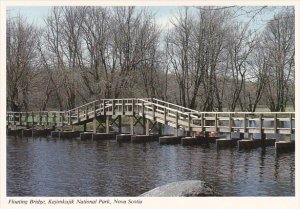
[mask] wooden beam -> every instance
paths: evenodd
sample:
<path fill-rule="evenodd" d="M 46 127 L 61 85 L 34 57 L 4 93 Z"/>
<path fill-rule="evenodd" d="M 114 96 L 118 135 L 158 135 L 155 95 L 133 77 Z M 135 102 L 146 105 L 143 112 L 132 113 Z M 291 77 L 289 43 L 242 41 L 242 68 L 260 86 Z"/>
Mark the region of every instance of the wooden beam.
<path fill-rule="evenodd" d="M 134 132 L 134 117 L 130 117 L 130 132 L 133 136 Z"/>
<path fill-rule="evenodd" d="M 136 100 L 132 99 L 132 115 L 136 114 L 135 113 L 135 109 L 134 111 L 135 107 L 135 101 Z"/>
<path fill-rule="evenodd" d="M 110 121 L 109 123 L 110 119 L 109 116 L 106 116 L 106 127 L 105 125 L 106 129 L 106 133 L 109 133 L 109 129 Z"/>
<path fill-rule="evenodd" d="M 278 126 L 277 119 L 277 115 L 275 112 L 274 117 L 274 134 L 277 134 L 278 132 Z"/>
<path fill-rule="evenodd" d="M 248 133 L 249 132 L 248 129 L 248 123 L 247 114 L 244 114 L 243 126 L 244 128 L 244 133 Z"/>
<path fill-rule="evenodd" d="M 263 114 L 259 114 L 259 130 L 260 134 L 263 134 Z"/>
<path fill-rule="evenodd" d="M 166 120 L 167 116 L 166 108 L 164 108 L 164 123 L 166 126 L 167 122 L 167 118 Z"/>
<path fill-rule="evenodd" d="M 175 136 L 178 136 L 178 126 L 179 128 L 178 123 L 178 111 L 176 111 L 175 115 L 176 113 L 175 124 L 175 130 L 176 128 L 175 132 Z"/>
<path fill-rule="evenodd" d="M 145 126 L 146 129 L 145 134 L 148 135 L 149 135 L 149 131 L 150 123 L 148 119 L 146 119 L 146 128 Z"/>
<path fill-rule="evenodd" d="M 95 116 L 93 119 L 93 133 L 96 133 L 96 127 L 97 129 L 96 124 L 97 121 Z"/>
<path fill-rule="evenodd" d="M 229 125 L 228 123 L 229 127 L 229 139 L 232 139 L 232 134 L 231 136 L 232 128 L 232 115 L 233 114 L 229 113 L 229 121 L 228 119 L 229 123 L 228 121 Z"/>

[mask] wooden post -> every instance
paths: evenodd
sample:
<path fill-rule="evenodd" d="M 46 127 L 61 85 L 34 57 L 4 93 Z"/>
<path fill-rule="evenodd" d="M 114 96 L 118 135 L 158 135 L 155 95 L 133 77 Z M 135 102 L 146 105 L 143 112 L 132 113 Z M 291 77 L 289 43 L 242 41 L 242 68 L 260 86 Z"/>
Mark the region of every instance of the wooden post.
<path fill-rule="evenodd" d="M 155 121 L 155 106 L 156 105 L 152 104 L 152 111 L 153 121 Z"/>
<path fill-rule="evenodd" d="M 61 122 L 62 132 L 64 129 L 64 119 L 65 121 L 64 113 L 59 114 L 61 115 Z"/>
<path fill-rule="evenodd" d="M 248 130 L 248 125 L 247 114 L 244 114 L 244 125 L 243 123 L 244 127 L 244 133 L 248 133 L 249 135 Z"/>
<path fill-rule="evenodd" d="M 95 116 L 93 119 L 93 133 L 96 133 L 96 121 L 97 121 Z"/>
<path fill-rule="evenodd" d="M 106 133 L 109 133 L 109 116 L 106 116 L 106 127 L 105 125 L 106 129 Z"/>
<path fill-rule="evenodd" d="M 132 115 L 134 115 L 134 113 L 135 101 L 136 100 L 132 99 Z"/>
<path fill-rule="evenodd" d="M 149 135 L 150 129 L 149 131 L 150 123 L 150 122 L 147 118 L 146 121 L 146 133 L 144 134 Z"/>
<path fill-rule="evenodd" d="M 105 104 L 105 100 L 103 100 L 103 115 L 106 115 Z"/>
<path fill-rule="evenodd" d="M 293 118 L 291 113 L 289 116 L 290 122 L 290 135 L 293 134 L 293 129 L 292 122 Z"/>
<path fill-rule="evenodd" d="M 122 124 L 121 117 L 123 116 L 119 115 L 118 118 L 118 131 L 120 135 L 122 132 Z"/>
<path fill-rule="evenodd" d="M 41 125 L 42 120 L 41 111 L 39 111 L 39 125 Z"/>
<path fill-rule="evenodd" d="M 13 124 L 16 125 L 16 121 L 15 118 L 16 120 L 15 116 L 16 118 L 14 111 L 13 114 Z"/>
<path fill-rule="evenodd" d="M 10 113 L 6 113 L 7 129 L 10 124 Z"/>
<path fill-rule="evenodd" d="M 260 114 L 259 117 L 260 122 L 259 125 L 259 129 L 261 136 L 261 138 L 263 146 L 264 146 L 265 136 L 263 126 L 263 114 Z"/>
<path fill-rule="evenodd" d="M 204 128 L 205 123 L 204 125 L 205 122 L 204 117 L 204 113 L 201 113 L 201 130 L 202 132 L 205 131 L 205 126 Z"/>
<path fill-rule="evenodd" d="M 32 129 L 34 126 L 34 112 L 32 112 Z"/>
<path fill-rule="evenodd" d="M 122 108 L 121 108 L 122 110 L 121 113 L 122 111 L 121 115 L 124 115 L 125 110 L 124 105 L 124 100 L 122 98 Z"/>
<path fill-rule="evenodd" d="M 59 113 L 61 126 L 63 126 L 63 113 L 59 112 L 61 113 Z"/>
<path fill-rule="evenodd" d="M 85 122 L 83 126 L 83 131 L 86 132 L 87 130 L 87 124 Z"/>
<path fill-rule="evenodd" d="M 28 112 L 26 112 L 25 116 L 25 120 L 26 128 L 30 127 L 29 126 L 28 119 Z"/>
<path fill-rule="evenodd" d="M 97 122 L 96 117 L 96 102 L 94 102 L 93 105 L 93 133 L 96 133 L 96 127 L 97 129 L 96 122 Z"/>
<path fill-rule="evenodd" d="M 133 136 L 134 132 L 134 117 L 132 117 L 134 116 L 130 117 L 130 132 Z"/>
<path fill-rule="evenodd" d="M 278 129 L 277 119 L 277 115 L 275 112 L 274 117 L 274 134 L 277 134 L 278 132 L 277 128 Z"/>
<path fill-rule="evenodd" d="M 142 114 L 144 118 L 144 113 L 145 109 L 144 106 L 144 101 L 142 101 Z"/>
<path fill-rule="evenodd" d="M 93 105 L 94 118 L 96 118 L 96 102 L 94 102 Z"/>
<path fill-rule="evenodd" d="M 145 112 L 144 101 L 142 101 L 142 112 L 143 126 L 143 134 L 146 134 L 146 123 Z"/>
<path fill-rule="evenodd" d="M 175 136 L 178 136 L 178 111 L 176 111 L 176 120 L 175 124 L 176 130 L 175 129 L 176 133 L 175 131 Z"/>
<path fill-rule="evenodd" d="M 115 115 L 115 102 L 112 98 L 112 115 Z"/>
<path fill-rule="evenodd" d="M 53 121 L 55 127 L 56 125 L 56 113 L 53 113 Z"/>
<path fill-rule="evenodd" d="M 88 117 L 88 106 L 86 106 L 85 109 L 85 118 L 87 121 Z"/>
<path fill-rule="evenodd" d="M 141 101 L 137 100 L 135 102 L 136 107 L 135 105 L 135 112 L 140 112 L 140 104 L 139 106 L 140 102 Z"/>
<path fill-rule="evenodd" d="M 218 115 L 219 114 L 215 113 L 215 130 L 217 133 L 218 129 Z"/>
<path fill-rule="evenodd" d="M 68 111 L 68 124 L 71 125 L 72 125 L 71 116 L 71 111 Z"/>
<path fill-rule="evenodd" d="M 46 126 L 50 125 L 49 124 L 49 114 L 50 113 L 46 112 Z"/>
<path fill-rule="evenodd" d="M 166 118 L 167 116 L 166 107 L 164 107 L 164 124 L 168 123 L 167 122 Z"/>
<path fill-rule="evenodd" d="M 162 124 L 160 123 L 158 123 L 158 133 L 160 137 L 162 134 Z"/>
<path fill-rule="evenodd" d="M 231 135 L 232 129 L 232 115 L 233 114 L 229 113 L 229 139 L 232 139 L 232 133 Z"/>
<path fill-rule="evenodd" d="M 77 121 L 79 124 L 80 120 L 79 115 L 80 117 L 79 112 L 79 108 L 76 109 L 77 115 Z"/>
<path fill-rule="evenodd" d="M 262 136 L 263 130 L 263 117 L 262 116 L 264 115 L 260 114 L 259 115 L 259 131 Z"/>
<path fill-rule="evenodd" d="M 22 125 L 22 113 L 19 113 L 19 123 L 21 127 Z"/>
<path fill-rule="evenodd" d="M 191 136 L 191 117 L 190 114 L 192 113 L 188 113 L 188 136 Z"/>

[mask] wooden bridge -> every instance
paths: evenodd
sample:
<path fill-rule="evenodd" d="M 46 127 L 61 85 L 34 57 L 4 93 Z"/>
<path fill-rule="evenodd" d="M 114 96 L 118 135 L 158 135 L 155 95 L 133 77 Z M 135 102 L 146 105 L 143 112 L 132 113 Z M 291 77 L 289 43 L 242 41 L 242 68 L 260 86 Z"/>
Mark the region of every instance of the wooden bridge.
<path fill-rule="evenodd" d="M 144 134 L 148 135 L 153 126 L 157 124 L 165 124 L 175 128 L 175 134 L 177 137 L 179 129 L 183 130 L 189 135 L 194 135 L 195 133 L 216 132 L 232 132 L 236 131 L 242 133 L 261 133 L 284 134 L 291 135 L 295 133 L 295 112 L 201 112 L 157 99 L 151 98 L 145 98 L 141 99 L 133 98 L 127 99 L 104 99 L 94 101 L 67 111 L 46 111 L 24 112 L 7 112 L 6 115 L 7 126 L 23 126 L 32 128 L 38 126 L 54 126 L 63 130 L 67 126 L 72 126 L 83 125 L 86 132 L 86 123 L 92 123 L 93 133 L 97 133 L 97 127 L 102 126 L 108 134 L 109 130 L 109 126 L 114 125 L 118 126 L 121 133 L 122 116 L 128 116 L 130 119 L 131 132 L 133 135 L 134 125 L 142 125 Z"/>

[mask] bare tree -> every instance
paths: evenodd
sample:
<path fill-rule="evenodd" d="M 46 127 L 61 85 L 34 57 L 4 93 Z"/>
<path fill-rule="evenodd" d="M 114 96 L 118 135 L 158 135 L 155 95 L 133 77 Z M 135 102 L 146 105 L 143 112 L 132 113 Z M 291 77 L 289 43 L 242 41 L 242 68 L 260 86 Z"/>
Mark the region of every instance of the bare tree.
<path fill-rule="evenodd" d="M 191 79 L 195 81 L 193 95 L 190 106 L 191 108 L 195 108 L 197 96 L 199 97 L 201 102 L 200 109 L 207 111 L 211 111 L 215 110 L 222 111 L 223 103 L 222 105 L 223 90 L 222 86 L 226 77 L 226 70 L 224 71 L 221 66 L 222 62 L 222 52 L 224 51 L 225 39 L 227 35 L 227 21 L 224 21 L 231 13 L 225 9 L 216 10 L 214 7 L 210 7 L 205 10 L 200 9 L 198 13 L 199 19 L 197 23 L 195 34 L 197 38 L 193 45 L 198 47 L 195 52 L 196 58 L 195 70 Z M 203 89 L 200 92 L 199 89 Z"/>
<path fill-rule="evenodd" d="M 228 105 L 230 111 L 235 111 L 237 105 L 240 104 L 241 110 L 245 109 L 241 100 L 241 93 L 245 83 L 247 70 L 249 68 L 248 61 L 251 54 L 253 50 L 255 45 L 254 38 L 251 33 L 248 29 L 247 25 L 235 25 L 231 30 L 233 33 L 229 39 L 227 46 L 229 63 L 229 67 L 231 72 L 231 88 L 230 99 Z"/>
<path fill-rule="evenodd" d="M 87 96 L 91 98 L 98 99 L 102 96 L 109 99 L 112 95 L 112 86 L 111 71 L 113 70 L 115 63 L 115 58 L 113 55 L 113 50 L 111 35 L 111 13 L 109 9 L 102 7 L 88 7 L 86 8 L 81 8 L 81 12 L 85 14 L 83 24 L 83 38 L 85 46 L 88 55 L 80 54 L 80 63 L 81 75 L 84 83 L 89 93 Z"/>
<path fill-rule="evenodd" d="M 244 99 L 246 104 L 246 110 L 251 112 L 255 112 L 258 105 L 264 93 L 265 88 L 267 83 L 268 60 L 269 59 L 265 56 L 263 47 L 259 38 L 255 45 L 256 50 L 254 50 L 254 51 L 251 58 L 249 62 L 249 69 L 250 73 L 249 73 L 247 81 L 244 86 L 243 91 Z"/>
<path fill-rule="evenodd" d="M 212 111 L 216 105 L 218 109 L 222 109 L 221 98 L 219 83 L 220 78 L 219 71 L 220 55 L 223 49 L 224 45 L 225 28 L 226 24 L 223 20 L 229 13 L 224 10 L 215 10 L 212 8 L 208 10 L 199 10 L 197 14 L 197 19 L 188 13 L 188 8 L 185 8 L 183 12 L 180 12 L 173 23 L 174 29 L 170 31 L 166 39 L 167 52 L 171 63 L 172 69 L 176 76 L 176 78 L 179 88 L 179 103 L 190 108 L 197 108 L 197 99 L 201 102 L 200 109 L 207 111 Z"/>
<path fill-rule="evenodd" d="M 20 15 L 16 17 L 8 17 L 7 24 L 7 54 L 6 58 L 7 64 L 7 100 L 8 108 L 13 111 L 28 110 L 28 94 L 31 87 L 32 81 L 35 75 L 35 70 L 37 65 L 37 56 L 35 48 L 36 47 L 38 38 L 39 38 L 37 30 L 34 26 L 28 23 L 25 18 Z"/>
<path fill-rule="evenodd" d="M 94 99 L 128 97 L 158 97 L 194 109 L 205 111 L 223 111 L 224 107 L 234 112 L 237 108 L 254 112 L 259 104 L 267 104 L 272 111 L 284 111 L 288 104 L 295 105 L 294 97 L 295 83 L 294 11 L 288 7 L 269 21 L 263 32 L 253 30 L 252 23 L 266 7 L 182 7 L 171 21 L 172 27 L 165 31 L 159 27 L 155 19 L 155 14 L 146 8 L 126 7 L 53 7 L 45 21 L 45 27 L 38 30 L 20 17 L 13 19 L 8 17 L 7 26 L 7 100 L 9 110 L 58 108 L 61 110 L 71 108 Z M 244 14 L 249 19 L 242 23 L 240 18 Z"/>
<path fill-rule="evenodd" d="M 264 34 L 264 43 L 266 52 L 265 52 L 268 57 L 268 73 L 267 90 L 268 106 L 271 111 L 285 111 L 290 94 L 289 92 L 294 84 L 294 79 L 295 63 L 294 59 L 295 53 L 295 35 L 294 10 L 287 9 L 280 13 L 275 15 L 273 19 L 269 21 Z M 291 93 L 294 95 L 294 92 Z"/>
<path fill-rule="evenodd" d="M 45 67 L 51 66 L 52 71 L 59 75 L 58 80 L 55 80 L 55 85 L 52 72 L 48 76 L 56 88 L 56 97 L 59 102 L 60 109 L 63 109 L 63 107 L 70 108 L 70 109 L 75 107 L 76 97 L 79 88 L 78 81 L 79 62 L 80 54 L 82 54 L 82 41 L 81 37 L 83 18 L 83 13 L 81 13 L 77 7 L 53 7 L 50 15 L 46 20 L 47 29 L 45 37 L 44 51 L 42 54 L 42 60 Z M 63 105 L 64 100 L 67 104 Z"/>
<path fill-rule="evenodd" d="M 166 44 L 168 57 L 170 61 L 172 67 L 172 71 L 176 76 L 176 80 L 178 84 L 179 90 L 179 94 L 178 103 L 186 107 L 188 106 L 190 98 L 188 93 L 191 86 L 190 83 L 190 78 L 189 73 L 190 75 L 191 62 L 189 59 L 191 51 L 191 44 L 192 28 L 193 26 L 192 21 L 192 17 L 189 13 L 189 7 L 184 7 L 183 11 L 179 11 L 178 16 L 175 16 L 175 21 L 171 22 L 174 28 L 167 33 L 166 40 Z"/>
<path fill-rule="evenodd" d="M 142 10 L 142 20 L 138 29 L 137 52 L 138 58 L 136 65 L 139 72 L 137 75 L 141 77 L 143 82 L 143 86 L 147 97 L 159 97 L 162 95 L 161 88 L 161 82 L 162 82 L 161 78 L 162 74 L 160 71 L 161 58 L 159 58 L 162 54 L 159 48 L 159 44 L 160 32 L 161 32 L 157 26 L 154 21 L 154 14 L 147 11 L 148 10 Z"/>

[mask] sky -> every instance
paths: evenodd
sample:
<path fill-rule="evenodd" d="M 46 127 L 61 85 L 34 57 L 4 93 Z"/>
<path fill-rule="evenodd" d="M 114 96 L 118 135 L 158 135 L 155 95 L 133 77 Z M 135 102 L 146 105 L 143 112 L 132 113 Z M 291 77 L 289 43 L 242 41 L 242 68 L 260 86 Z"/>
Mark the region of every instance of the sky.
<path fill-rule="evenodd" d="M 47 15 L 50 12 L 51 8 L 50 6 L 11 6 L 6 8 L 7 14 L 8 15 L 12 17 L 16 16 L 19 14 L 26 17 L 28 21 L 28 22 L 33 23 L 39 26 L 43 26 L 44 24 L 44 20 L 43 20 Z M 156 14 L 156 19 L 158 24 L 162 26 L 162 28 L 168 28 L 172 27 L 169 21 L 170 18 L 177 12 L 180 7 L 172 6 L 154 6 L 150 7 L 147 7 Z M 273 17 L 274 13 L 280 10 L 280 7 L 278 7 L 275 10 L 269 9 L 264 10 L 263 14 L 260 15 L 254 23 L 254 27 L 260 28 L 264 28 L 262 24 L 264 24 L 270 19 Z M 239 17 L 241 21 L 246 20 L 250 17 L 243 16 Z M 193 8 L 192 7 L 191 12 L 196 10 L 197 9 Z M 139 8 L 143 8 L 141 7 L 136 7 Z"/>
<path fill-rule="evenodd" d="M 26 17 L 29 22 L 32 23 L 32 22 L 36 24 L 41 26 L 44 24 L 43 20 L 51 10 L 51 7 L 45 6 L 29 6 L 31 7 L 25 6 L 15 6 L 13 7 L 7 7 L 7 15 L 9 15 L 12 17 L 16 16 L 19 14 Z M 149 9 L 156 13 L 156 17 L 159 24 L 163 25 L 167 25 L 170 16 L 178 10 L 178 7 L 170 7 L 166 6 L 164 7 L 160 7 L 152 6 L 154 7 L 149 7 Z"/>

